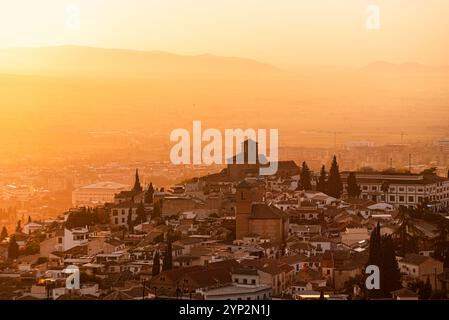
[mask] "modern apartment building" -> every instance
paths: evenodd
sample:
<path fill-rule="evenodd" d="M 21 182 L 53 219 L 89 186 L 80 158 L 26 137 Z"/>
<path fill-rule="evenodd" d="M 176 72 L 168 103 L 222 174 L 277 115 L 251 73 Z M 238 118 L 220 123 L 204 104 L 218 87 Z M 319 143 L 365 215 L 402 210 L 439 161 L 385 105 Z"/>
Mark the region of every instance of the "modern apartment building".
<path fill-rule="evenodd" d="M 382 173 L 376 172 L 362 173 L 358 172 L 354 174 L 361 189 L 361 198 L 372 200 L 378 202 L 385 202 L 397 206 L 404 206 L 413 207 L 418 205 L 426 199 L 432 207 L 437 210 L 445 207 L 449 207 L 449 179 L 434 175 L 428 175 L 401 173 Z M 347 178 L 350 172 L 344 172 L 341 174 L 345 192 L 347 189 Z M 383 191 L 388 187 L 386 192 Z"/>

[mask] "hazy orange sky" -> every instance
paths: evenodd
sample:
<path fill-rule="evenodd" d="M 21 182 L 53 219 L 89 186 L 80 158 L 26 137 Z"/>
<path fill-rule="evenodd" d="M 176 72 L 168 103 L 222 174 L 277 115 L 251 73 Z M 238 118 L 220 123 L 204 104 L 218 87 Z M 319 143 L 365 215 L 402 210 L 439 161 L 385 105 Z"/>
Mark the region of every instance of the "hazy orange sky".
<path fill-rule="evenodd" d="M 252 58 L 281 66 L 325 65 L 348 66 L 359 66 L 380 60 L 384 60 L 399 63 L 412 61 L 430 65 L 449 65 L 449 0 L 235 0 L 13 0 L 0 0 L 0 47 L 31 47 L 70 44 L 107 47 L 166 51 L 183 54 L 211 54 Z M 366 7 L 371 4 L 379 5 L 381 15 L 381 29 L 377 31 L 369 30 L 364 26 L 367 18 Z M 66 11 L 69 4 L 80 8 L 79 30 L 70 21 L 70 11 Z"/>

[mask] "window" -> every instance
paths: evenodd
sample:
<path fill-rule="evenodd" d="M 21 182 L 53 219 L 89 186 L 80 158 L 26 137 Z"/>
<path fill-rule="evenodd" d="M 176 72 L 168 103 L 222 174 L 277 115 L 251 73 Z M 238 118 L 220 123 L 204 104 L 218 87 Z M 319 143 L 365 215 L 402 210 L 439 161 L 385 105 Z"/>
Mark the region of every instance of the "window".
<path fill-rule="evenodd" d="M 255 285 L 256 284 L 256 280 L 254 279 L 252 279 L 251 282 L 251 284 Z"/>
<path fill-rule="evenodd" d="M 405 188 L 403 187 L 399 187 L 399 192 L 404 192 L 405 190 Z"/>
<path fill-rule="evenodd" d="M 408 196 L 408 202 L 412 202 L 412 204 L 415 200 L 414 196 Z"/>
<path fill-rule="evenodd" d="M 234 282 L 237 283 L 239 282 L 237 277 L 236 279 L 235 277 Z"/>
<path fill-rule="evenodd" d="M 244 285 L 245 284 L 247 284 L 247 279 L 245 277 L 243 280 Z"/>
<path fill-rule="evenodd" d="M 123 219 L 122 217 L 122 223 L 125 223 L 126 222 L 124 217 Z"/>
<path fill-rule="evenodd" d="M 113 216 L 117 216 L 118 214 L 118 210 L 114 209 L 113 212 Z"/>
<path fill-rule="evenodd" d="M 364 185 L 362 186 L 362 190 L 366 191 L 367 189 L 368 191 L 368 186 Z"/>
<path fill-rule="evenodd" d="M 394 195 L 390 195 L 389 199 L 391 199 L 388 201 L 392 202 L 395 202 L 396 201 L 396 197 Z"/>
<path fill-rule="evenodd" d="M 399 202 L 404 202 L 405 201 L 405 197 L 403 196 L 399 196 Z"/>
<path fill-rule="evenodd" d="M 372 186 L 371 189 L 373 191 L 377 191 L 377 186 Z"/>
<path fill-rule="evenodd" d="M 61 244 L 62 243 L 62 239 L 60 236 L 58 239 L 58 243 Z"/>
<path fill-rule="evenodd" d="M 115 218 L 114 221 L 115 224 L 118 224 L 118 218 Z"/>

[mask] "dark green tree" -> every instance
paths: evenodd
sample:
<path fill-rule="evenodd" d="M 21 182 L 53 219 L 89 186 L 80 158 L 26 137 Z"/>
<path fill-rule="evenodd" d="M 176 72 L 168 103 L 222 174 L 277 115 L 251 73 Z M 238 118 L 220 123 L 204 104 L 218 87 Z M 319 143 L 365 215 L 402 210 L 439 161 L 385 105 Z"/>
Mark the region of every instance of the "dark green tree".
<path fill-rule="evenodd" d="M 448 237 L 449 233 L 449 220 L 444 218 L 439 220 L 437 224 L 438 240 L 442 241 L 446 241 Z"/>
<path fill-rule="evenodd" d="M 382 254 L 380 226 L 378 222 L 376 226 L 372 231 L 370 236 L 369 249 L 369 254 L 367 266 L 369 265 L 373 265 L 377 266 L 381 269 L 382 259 Z M 365 294 L 367 294 L 369 298 L 379 298 L 382 294 L 381 289 L 366 290 Z"/>
<path fill-rule="evenodd" d="M 398 226 L 394 233 L 394 239 L 396 240 L 398 252 L 398 255 L 404 257 L 408 253 L 417 253 L 417 239 L 422 236 L 423 236 L 423 232 L 417 228 L 411 219 L 409 209 L 403 206 L 400 206 L 397 218 Z"/>
<path fill-rule="evenodd" d="M 444 268 L 449 268 L 449 241 L 438 241 L 435 245 L 435 249 L 433 257 L 438 260 L 443 262 L 444 266 Z"/>
<path fill-rule="evenodd" d="M 29 216 L 28 219 L 28 223 L 31 223 L 32 221 L 31 216 Z"/>
<path fill-rule="evenodd" d="M 172 259 L 173 261 L 172 250 L 171 235 L 169 232 L 167 235 L 167 245 L 166 250 L 164 256 L 163 262 L 162 271 L 167 271 L 172 269 Z"/>
<path fill-rule="evenodd" d="M 127 220 L 128 228 L 129 233 L 132 233 L 134 229 L 133 230 L 134 225 L 133 218 L 132 219 L 133 214 L 133 210 L 132 203 L 130 207 L 131 208 L 129 208 Z"/>
<path fill-rule="evenodd" d="M 382 259 L 381 246 L 381 238 L 380 225 L 378 222 L 376 226 L 371 233 L 369 245 L 369 256 L 368 265 L 380 265 Z"/>
<path fill-rule="evenodd" d="M 361 191 L 360 187 L 357 183 L 356 177 L 354 173 L 352 172 L 348 175 L 347 182 L 347 188 L 348 196 L 352 198 L 358 198 L 360 195 Z"/>
<path fill-rule="evenodd" d="M 16 241 L 15 235 L 12 235 L 10 238 L 8 249 L 8 258 L 11 259 L 17 259 L 19 255 L 19 247 Z"/>
<path fill-rule="evenodd" d="M 382 295 L 384 297 L 391 297 L 391 292 L 402 288 L 401 280 L 401 276 L 396 257 L 394 245 L 392 237 L 390 235 L 386 235 L 381 238 L 381 243 L 382 261 L 380 267 L 380 280 Z"/>
<path fill-rule="evenodd" d="M 390 185 L 388 181 L 384 180 L 381 185 L 381 190 L 384 194 L 384 199 L 385 201 L 383 202 L 387 202 L 388 201 L 387 196 L 387 195 L 389 191 Z"/>
<path fill-rule="evenodd" d="M 305 161 L 302 164 L 302 166 L 300 174 L 300 181 L 302 186 L 304 190 L 310 190 L 312 189 L 311 180 L 311 172 L 308 166 Z"/>
<path fill-rule="evenodd" d="M 76 211 L 70 212 L 68 216 L 67 220 L 65 223 L 65 228 L 70 229 L 84 227 L 95 224 L 95 216 L 93 212 L 88 208 L 80 208 Z"/>
<path fill-rule="evenodd" d="M 340 198 L 341 195 L 343 190 L 343 186 L 340 175 L 339 168 L 337 161 L 336 156 L 334 156 L 332 162 L 329 174 L 329 176 L 327 184 L 327 194 L 335 198 Z"/>
<path fill-rule="evenodd" d="M 8 233 L 6 228 L 4 225 L 3 227 L 0 234 L 0 241 L 1 241 L 8 237 Z"/>
<path fill-rule="evenodd" d="M 154 220 L 161 217 L 162 213 L 162 210 L 160 201 L 156 201 L 153 206 L 153 210 L 152 217 L 151 215 L 152 220 Z"/>
<path fill-rule="evenodd" d="M 317 183 L 317 191 L 319 191 L 325 193 L 326 193 L 326 177 L 327 173 L 326 172 L 324 164 L 321 168 L 320 173 L 319 179 Z"/>
<path fill-rule="evenodd" d="M 142 223 L 146 221 L 146 215 L 144 205 L 141 201 L 138 207 L 136 212 L 137 216 L 137 221 L 140 223 Z"/>
<path fill-rule="evenodd" d="M 145 193 L 145 203 L 147 204 L 151 204 L 153 203 L 154 189 L 152 182 L 150 182 L 150 186 L 149 184 L 148 188 Z"/>
<path fill-rule="evenodd" d="M 158 250 L 157 250 L 154 255 L 153 259 L 152 274 L 153 277 L 159 274 L 160 272 L 160 255 Z"/>
<path fill-rule="evenodd" d="M 138 169 L 136 169 L 135 176 L 135 181 L 134 186 L 132 190 L 133 191 L 136 193 L 139 193 L 143 191 L 141 190 L 143 190 L 141 185 L 139 176 Z"/>

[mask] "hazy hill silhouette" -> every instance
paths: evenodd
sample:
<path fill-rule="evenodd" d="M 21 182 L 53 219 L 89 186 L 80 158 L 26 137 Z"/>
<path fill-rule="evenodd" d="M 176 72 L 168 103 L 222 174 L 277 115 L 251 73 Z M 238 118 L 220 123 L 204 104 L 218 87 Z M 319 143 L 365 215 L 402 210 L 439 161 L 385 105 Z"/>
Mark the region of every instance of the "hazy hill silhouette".
<path fill-rule="evenodd" d="M 255 73 L 274 72 L 278 70 L 273 66 L 249 59 L 217 56 L 207 54 L 194 56 L 180 55 L 156 51 L 143 51 L 119 49 L 110 49 L 74 46 L 63 46 L 59 47 L 25 48 L 0 49 L 0 72 L 15 73 L 56 75 L 103 76 L 148 77 L 171 75 L 199 75 L 203 74 L 210 75 Z"/>

